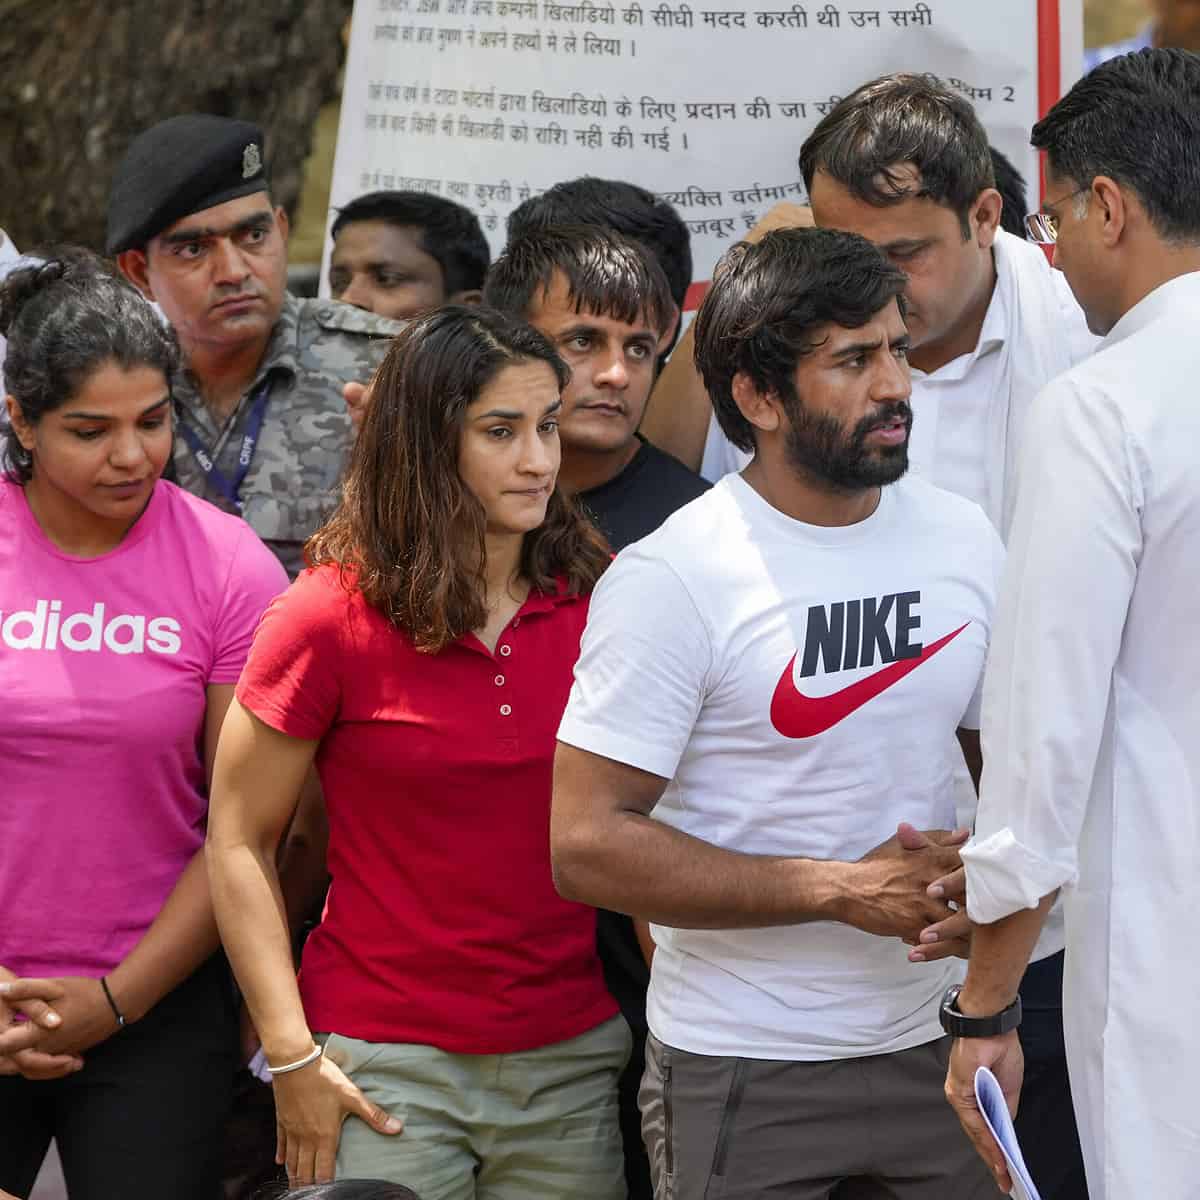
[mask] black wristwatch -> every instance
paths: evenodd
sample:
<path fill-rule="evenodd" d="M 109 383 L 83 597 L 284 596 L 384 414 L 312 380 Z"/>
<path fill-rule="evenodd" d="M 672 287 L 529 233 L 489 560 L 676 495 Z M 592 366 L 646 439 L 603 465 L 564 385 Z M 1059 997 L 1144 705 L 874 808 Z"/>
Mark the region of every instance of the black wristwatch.
<path fill-rule="evenodd" d="M 958 1008 L 958 997 L 964 985 L 956 984 L 948 988 L 942 998 L 939 1015 L 942 1027 L 949 1034 L 957 1038 L 975 1038 L 999 1036 L 1015 1029 L 1020 1025 L 1022 1017 L 1021 1000 L 1019 994 L 1010 1005 L 999 1013 L 984 1017 L 973 1017 L 962 1014 Z"/>

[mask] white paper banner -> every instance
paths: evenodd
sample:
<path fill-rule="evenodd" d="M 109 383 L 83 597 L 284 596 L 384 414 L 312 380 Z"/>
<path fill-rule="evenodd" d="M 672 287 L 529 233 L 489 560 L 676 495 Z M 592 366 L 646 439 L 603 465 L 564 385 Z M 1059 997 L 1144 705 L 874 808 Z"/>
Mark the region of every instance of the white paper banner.
<path fill-rule="evenodd" d="M 1082 34 L 1081 0 L 926 0 L 901 7 L 860 7 L 844 3 L 783 4 L 781 0 L 717 7 L 702 4 L 532 0 L 356 0 L 331 196 L 334 209 L 368 190 L 425 189 L 476 210 L 495 252 L 504 244 L 504 219 L 520 201 L 564 179 L 586 174 L 632 181 L 663 195 L 674 204 L 692 231 L 696 280 L 706 280 L 719 255 L 779 199 L 805 201 L 796 159 L 804 138 L 839 98 L 870 78 L 893 71 L 930 71 L 973 100 L 993 142 L 1020 167 L 1036 197 L 1037 165 L 1027 137 L 1039 114 L 1039 27 L 1059 30 L 1058 57 L 1064 86 L 1077 76 Z"/>

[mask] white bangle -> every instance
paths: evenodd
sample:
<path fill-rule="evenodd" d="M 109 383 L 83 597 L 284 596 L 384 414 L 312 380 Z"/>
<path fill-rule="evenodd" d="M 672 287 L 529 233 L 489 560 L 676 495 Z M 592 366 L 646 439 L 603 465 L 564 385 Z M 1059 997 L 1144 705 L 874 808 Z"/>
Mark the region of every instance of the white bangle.
<path fill-rule="evenodd" d="M 313 1063 L 323 1055 L 323 1046 L 314 1044 L 312 1050 L 302 1058 L 291 1063 L 277 1067 L 273 1067 L 268 1063 L 264 1063 L 266 1071 L 272 1076 L 276 1076 L 296 1071 Z"/>

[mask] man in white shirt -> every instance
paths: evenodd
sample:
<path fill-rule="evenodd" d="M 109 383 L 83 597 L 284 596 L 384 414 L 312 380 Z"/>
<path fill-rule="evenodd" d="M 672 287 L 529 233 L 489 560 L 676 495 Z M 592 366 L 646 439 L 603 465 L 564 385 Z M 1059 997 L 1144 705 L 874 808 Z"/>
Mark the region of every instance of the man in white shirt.
<path fill-rule="evenodd" d="M 1194 385 L 1200 370 L 1200 57 L 1178 50 L 1148 50 L 1101 65 L 1072 88 L 1033 131 L 1033 145 L 1046 152 L 1046 203 L 1031 223 L 1047 241 L 1101 342 L 1095 355 L 1051 384 L 1037 399 L 1025 439 L 1018 498 L 985 695 L 984 732 L 987 760 L 975 836 L 964 852 L 969 916 L 977 923 L 967 981 L 954 1006 L 969 1018 L 986 1018 L 1008 1008 L 1050 899 L 1062 888 L 1067 916 L 1065 1015 L 1068 1057 L 1091 1200 L 1197 1196 L 1200 1122 L 1193 1094 L 1200 1058 L 1193 1027 L 1200 1002 L 1200 966 L 1191 929 L 1200 905 L 1200 620 L 1196 597 L 1200 576 L 1200 412 Z M 1020 1050 L 1012 1035 L 958 1040 L 946 1088 L 990 1165 L 1000 1156 L 981 1124 L 970 1093 L 976 1066 L 990 1065 L 1014 1106 L 1023 1081 Z"/>
<path fill-rule="evenodd" d="M 556 878 L 562 894 L 650 920 L 656 946 L 648 1005 L 650 1035 L 642 1093 L 643 1127 L 659 1200 L 746 1200 L 763 1196 L 991 1200 L 993 1184 L 944 1110 L 937 1067 L 949 1050 L 935 1019 L 935 997 L 962 973 L 954 959 L 913 966 L 902 942 L 951 913 L 925 891 L 938 862 L 955 858 L 954 730 L 977 761 L 975 704 L 1003 550 L 978 506 L 904 475 L 911 418 L 901 274 L 862 238 L 821 230 L 782 230 L 727 254 L 697 320 L 697 359 L 725 431 L 755 448 L 754 460 L 620 554 L 594 593 L 575 684 L 559 733 L 551 837 Z M 896 833 L 904 821 L 932 831 L 921 850 L 902 849 Z"/>
<path fill-rule="evenodd" d="M 928 76 L 900 74 L 868 82 L 843 100 L 817 126 L 801 148 L 800 163 L 817 225 L 854 232 L 875 243 L 906 276 L 907 323 L 912 337 L 914 432 L 912 467 L 939 485 L 979 502 L 1004 537 L 1011 521 L 1015 462 L 1030 404 L 1041 387 L 1086 355 L 1093 345 L 1080 310 L 1060 274 L 1051 269 L 1040 249 L 1000 229 L 1002 205 L 987 137 L 969 101 Z"/>
<path fill-rule="evenodd" d="M 1006 540 L 1017 495 L 1016 467 L 1034 397 L 1049 381 L 1086 356 L 1096 344 L 1065 281 L 1037 247 L 1000 229 L 1002 207 L 986 133 L 968 100 L 929 76 L 898 74 L 871 81 L 848 96 L 819 123 L 800 151 L 800 162 L 817 225 L 858 233 L 874 243 L 906 274 L 914 418 L 912 468 L 936 484 L 979 503 Z M 1085 1175 L 1073 1114 L 1062 1029 L 1061 996 L 1064 936 L 1061 909 L 1054 910 L 1021 988 L 1026 1013 L 1020 1032 L 1029 1064 L 1028 1083 L 1017 1130 L 1046 1200 L 1088 1200 Z M 967 804 L 975 798 L 963 771 L 959 786 Z"/>

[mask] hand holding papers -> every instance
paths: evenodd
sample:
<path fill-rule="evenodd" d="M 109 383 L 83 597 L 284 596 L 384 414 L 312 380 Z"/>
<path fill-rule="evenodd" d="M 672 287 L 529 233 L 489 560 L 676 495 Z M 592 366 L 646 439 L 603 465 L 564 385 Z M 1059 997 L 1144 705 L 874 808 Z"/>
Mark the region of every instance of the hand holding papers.
<path fill-rule="evenodd" d="M 975 1074 L 974 1081 L 975 1093 L 980 1112 L 1004 1155 L 1013 1186 L 1009 1194 L 1016 1200 L 1042 1200 L 1024 1162 L 1010 1114 L 999 1082 L 988 1068 L 980 1067 Z"/>
<path fill-rule="evenodd" d="M 952 1045 L 945 1087 L 946 1098 L 956 1113 L 965 1132 L 993 1176 L 1000 1191 L 1033 1199 L 1037 1192 L 1014 1193 L 1012 1176 L 1017 1173 L 996 1131 L 999 1127 L 997 1108 L 1016 1107 L 1024 1074 L 1023 1055 L 1017 1031 L 1013 1030 L 998 1036 L 956 1037 Z M 985 1072 L 994 1087 L 996 1098 L 990 1115 L 986 1115 L 978 1090 L 980 1072 Z"/>

